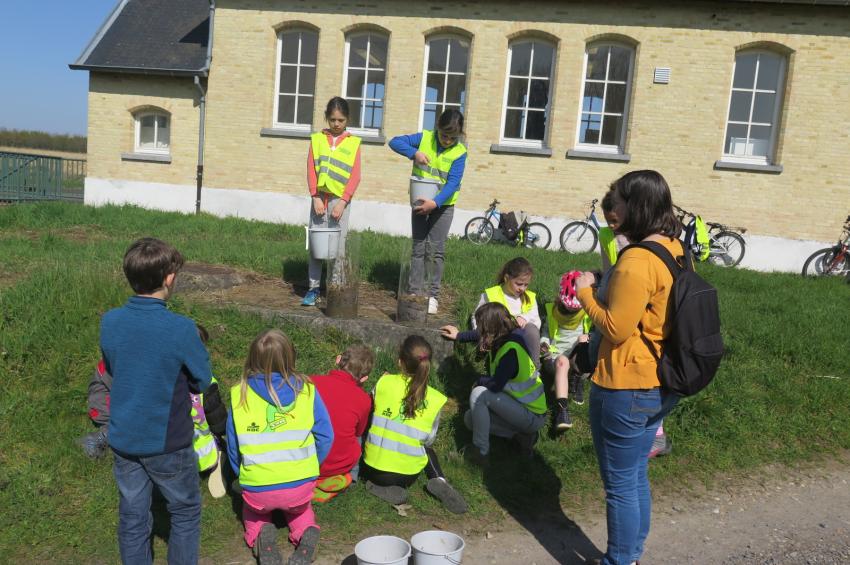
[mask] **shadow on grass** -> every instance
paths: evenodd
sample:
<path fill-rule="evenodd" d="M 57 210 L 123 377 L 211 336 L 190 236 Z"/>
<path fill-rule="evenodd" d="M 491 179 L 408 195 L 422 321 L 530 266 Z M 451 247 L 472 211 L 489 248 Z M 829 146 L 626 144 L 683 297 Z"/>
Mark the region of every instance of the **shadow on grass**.
<path fill-rule="evenodd" d="M 398 260 L 387 260 L 385 259 L 372 264 L 366 277 L 368 281 L 383 289 L 394 293 L 398 291 L 399 285 L 400 264 Z"/>
<path fill-rule="evenodd" d="M 511 442 L 492 437 L 491 466 L 484 470 L 483 477 L 485 485 L 496 501 L 515 520 L 532 535 L 554 560 L 562 564 L 582 564 L 603 554 L 564 510 L 560 502 L 561 480 L 547 462 L 537 453 L 532 460 L 516 456 L 516 448 Z"/>
<path fill-rule="evenodd" d="M 281 266 L 281 275 L 283 280 L 291 285 L 296 293 L 301 297 L 307 291 L 308 262 L 306 258 L 287 258 L 282 261 Z"/>

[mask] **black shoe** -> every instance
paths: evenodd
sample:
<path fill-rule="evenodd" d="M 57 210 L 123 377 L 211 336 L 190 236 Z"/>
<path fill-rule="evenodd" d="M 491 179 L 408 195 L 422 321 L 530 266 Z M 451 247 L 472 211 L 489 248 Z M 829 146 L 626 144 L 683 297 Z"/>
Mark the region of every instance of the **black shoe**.
<path fill-rule="evenodd" d="M 520 456 L 527 459 L 531 459 L 534 455 L 534 446 L 537 442 L 538 438 L 538 434 L 536 431 L 532 433 L 517 433 L 513 438 L 514 442 L 518 445 Z"/>
<path fill-rule="evenodd" d="M 469 444 L 463 451 L 464 459 L 469 463 L 476 466 L 484 468 L 489 467 L 489 455 L 482 454 L 479 448 L 472 444 Z"/>
<path fill-rule="evenodd" d="M 573 424 L 567 407 L 560 408 L 560 406 L 557 410 L 555 418 L 555 426 L 557 430 L 562 431 L 572 428 Z"/>
<path fill-rule="evenodd" d="M 408 498 L 408 491 L 400 486 L 380 486 L 375 484 L 370 481 L 366 481 L 366 488 L 369 493 L 393 505 L 397 505 L 405 503 Z"/>
<path fill-rule="evenodd" d="M 311 526 L 305 529 L 299 542 L 293 553 L 288 560 L 288 565 L 310 565 L 313 561 L 320 534 L 320 530 L 316 527 Z"/>
<path fill-rule="evenodd" d="M 255 542 L 253 549 L 254 556 L 256 557 L 259 565 L 283 565 L 283 560 L 276 543 L 277 529 L 274 524 L 269 523 L 263 526 Z"/>
<path fill-rule="evenodd" d="M 576 404 L 581 405 L 584 403 L 584 381 L 581 375 L 576 375 L 569 377 L 569 396 Z"/>
<path fill-rule="evenodd" d="M 468 506 L 462 495 L 447 482 L 445 478 L 441 477 L 436 477 L 428 480 L 426 484 L 426 490 L 431 494 L 440 500 L 446 509 L 455 514 L 462 514 L 467 512 Z"/>

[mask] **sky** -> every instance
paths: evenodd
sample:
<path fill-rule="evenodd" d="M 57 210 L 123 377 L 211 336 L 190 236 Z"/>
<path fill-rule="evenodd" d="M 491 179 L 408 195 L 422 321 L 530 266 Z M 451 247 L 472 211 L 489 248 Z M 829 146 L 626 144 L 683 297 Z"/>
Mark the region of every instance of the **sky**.
<path fill-rule="evenodd" d="M 54 133 L 86 134 L 87 112 L 88 71 L 71 71 L 67 66 L 76 60 L 119 0 L 0 0 L 0 128 L 44 131 Z"/>

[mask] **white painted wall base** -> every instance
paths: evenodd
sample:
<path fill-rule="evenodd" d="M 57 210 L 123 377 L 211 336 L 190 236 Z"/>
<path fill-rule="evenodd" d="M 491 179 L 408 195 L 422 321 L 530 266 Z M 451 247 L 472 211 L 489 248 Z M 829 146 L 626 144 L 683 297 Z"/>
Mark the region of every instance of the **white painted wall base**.
<path fill-rule="evenodd" d="M 240 189 L 205 188 L 202 194 L 202 211 L 222 217 L 233 216 L 276 223 L 304 225 L 308 222 L 309 197 L 281 193 L 259 192 Z M 85 182 L 85 204 L 96 206 L 107 204 L 132 204 L 151 209 L 194 213 L 196 189 L 194 185 L 177 185 L 88 177 Z M 832 244 L 823 242 L 788 239 L 768 236 L 746 235 L 747 249 L 740 267 L 763 271 L 800 272 L 806 258 L 815 251 Z M 410 208 L 406 205 L 363 200 L 354 200 L 350 226 L 355 230 L 369 230 L 395 235 L 410 236 Z M 456 208 L 451 234 L 462 236 L 466 224 L 472 217 L 482 215 L 482 211 L 465 210 Z M 552 232 L 552 250 L 558 247 L 558 237 L 563 226 L 572 219 L 534 217 L 536 221 L 542 221 Z"/>

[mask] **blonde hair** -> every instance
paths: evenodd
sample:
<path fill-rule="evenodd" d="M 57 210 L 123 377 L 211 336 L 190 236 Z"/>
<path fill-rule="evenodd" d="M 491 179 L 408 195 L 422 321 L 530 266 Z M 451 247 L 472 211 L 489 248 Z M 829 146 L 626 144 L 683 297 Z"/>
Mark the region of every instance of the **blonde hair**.
<path fill-rule="evenodd" d="M 404 375 L 410 379 L 405 396 L 403 400 L 402 412 L 406 418 L 414 418 L 417 411 L 422 408 L 427 392 L 430 374 L 432 351 L 430 344 L 421 335 L 409 335 L 399 348 L 399 363 Z"/>
<path fill-rule="evenodd" d="M 248 379 L 250 375 L 263 375 L 265 379 L 265 384 L 274 403 L 279 410 L 283 407 L 272 383 L 272 373 L 279 373 L 287 385 L 291 387 L 296 394 L 311 382 L 308 377 L 295 371 L 296 353 L 294 346 L 290 338 L 279 329 L 269 329 L 260 332 L 250 345 L 240 384 L 240 394 L 239 407 L 246 407 L 247 403 Z"/>

